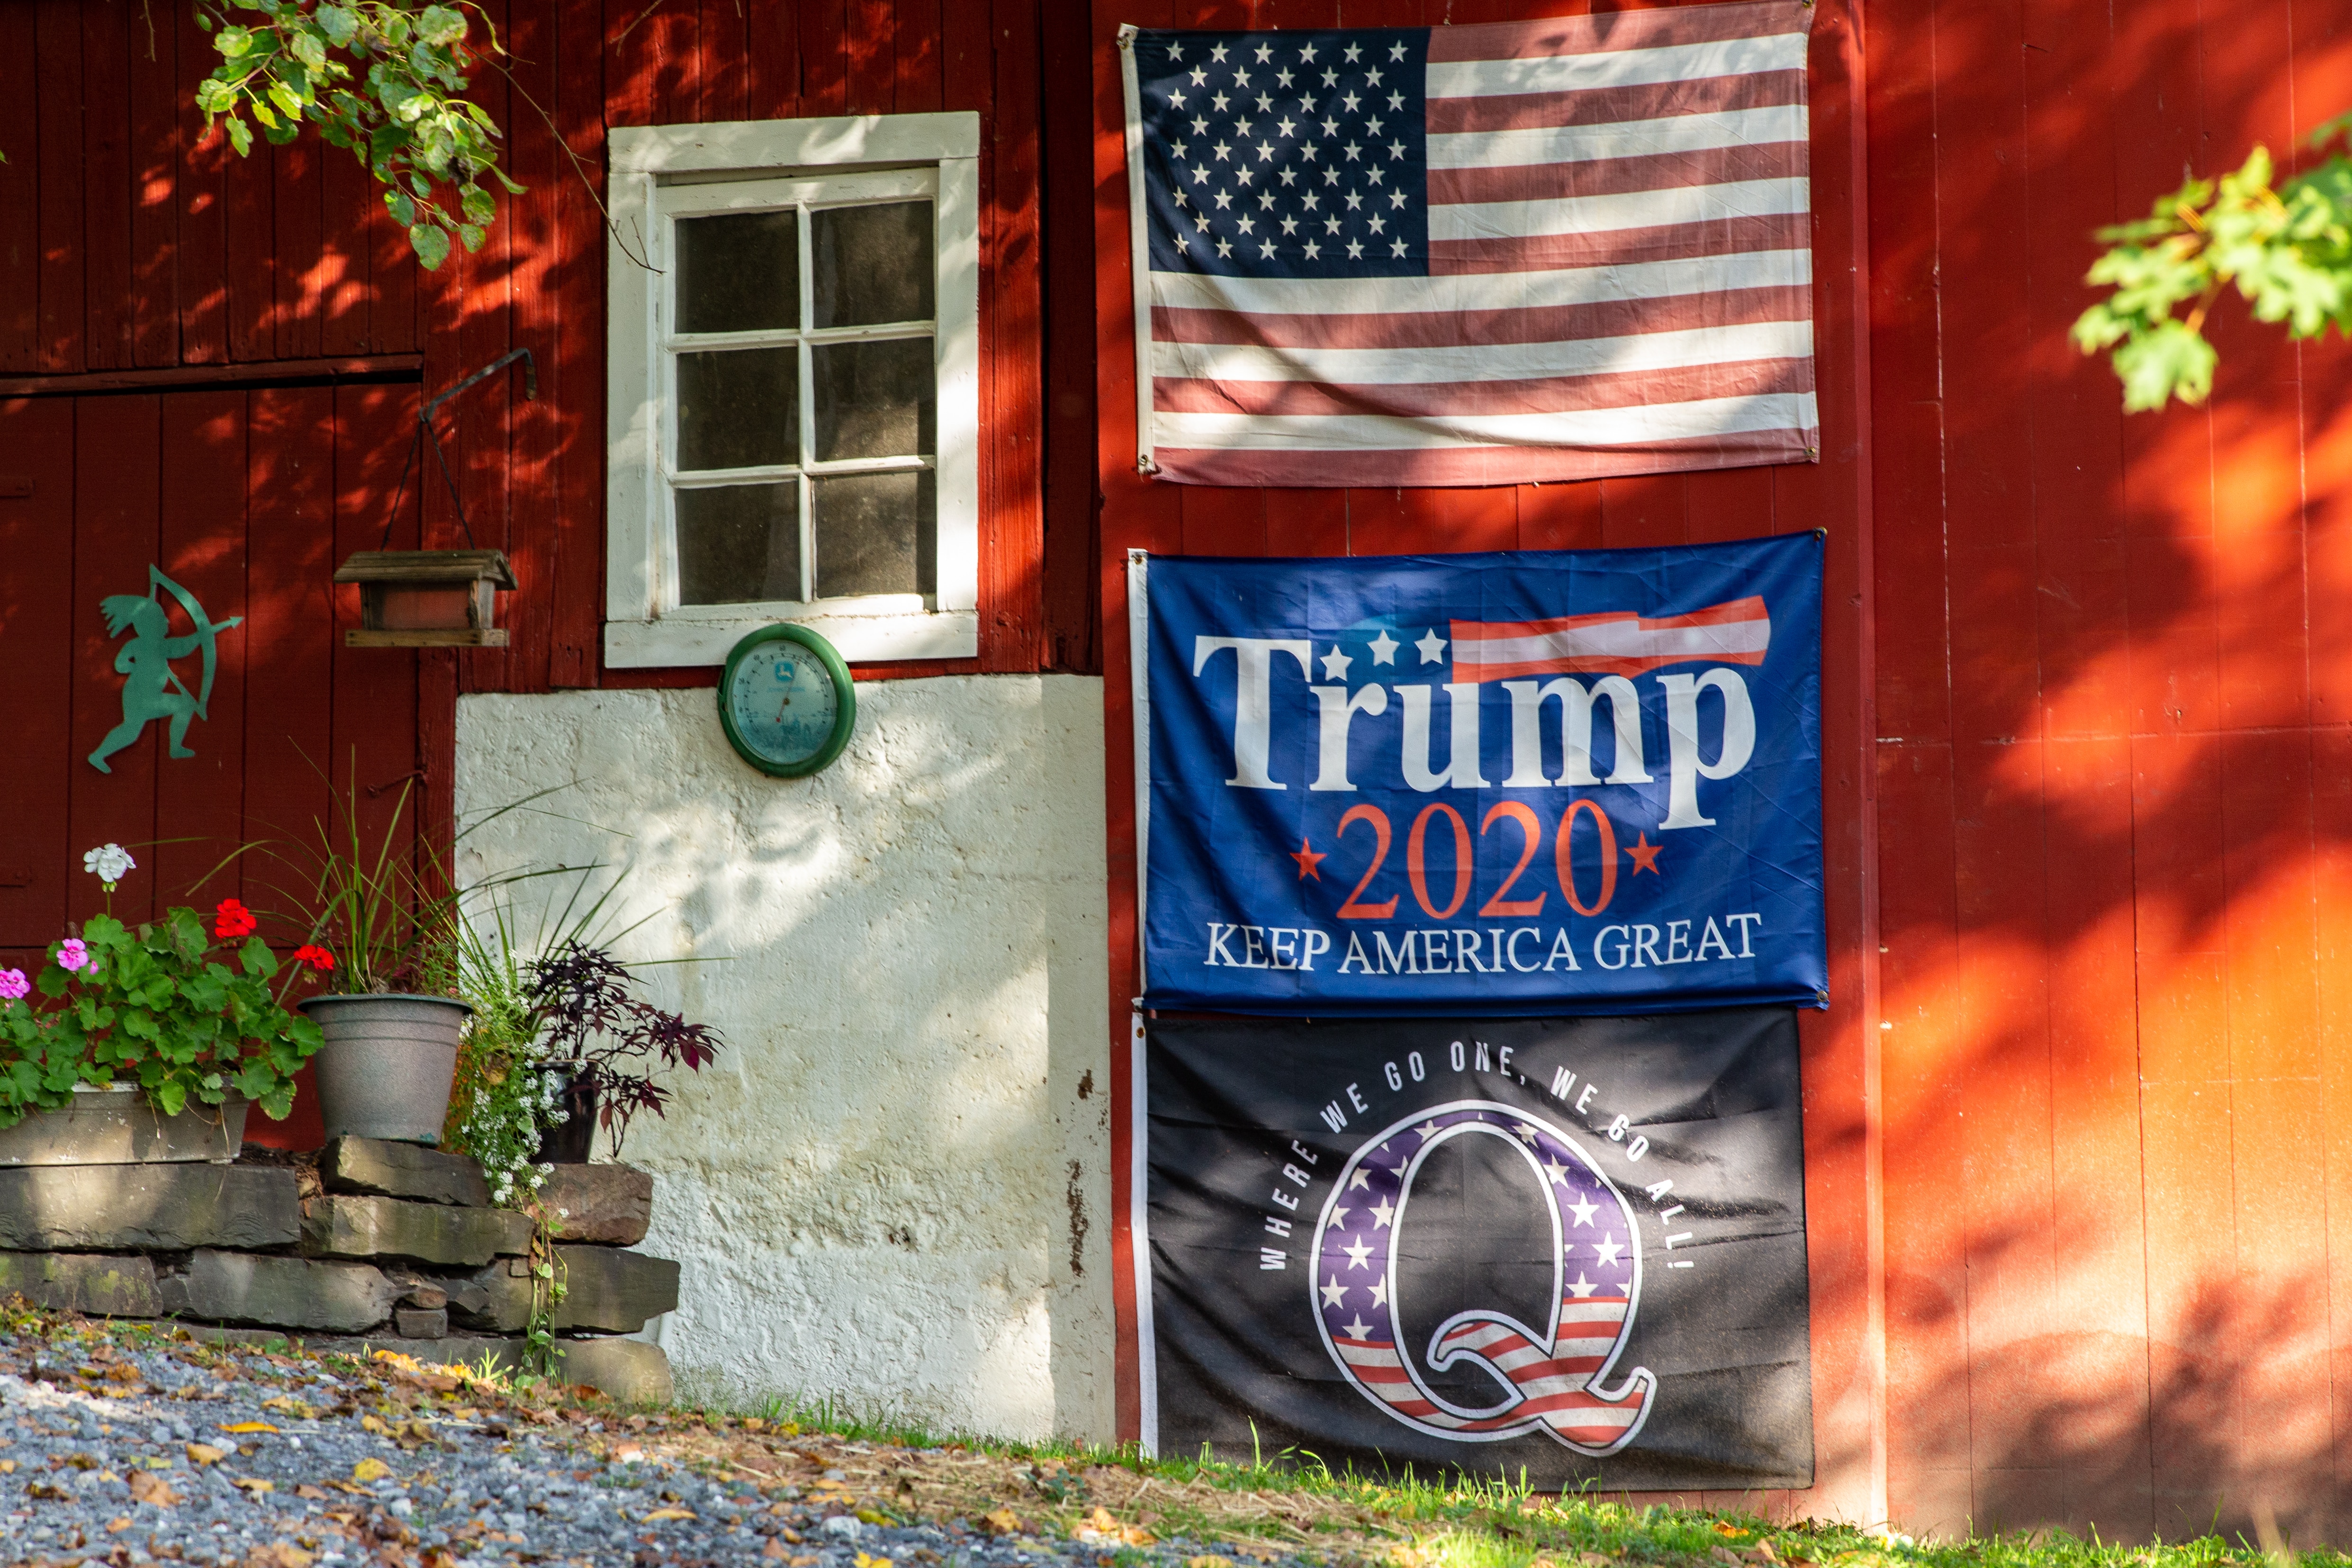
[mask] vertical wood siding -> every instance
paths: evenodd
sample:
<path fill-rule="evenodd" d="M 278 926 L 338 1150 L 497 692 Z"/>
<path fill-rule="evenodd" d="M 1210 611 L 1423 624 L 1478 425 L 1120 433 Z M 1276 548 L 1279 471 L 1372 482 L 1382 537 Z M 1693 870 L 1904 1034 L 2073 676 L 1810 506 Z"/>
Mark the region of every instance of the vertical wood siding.
<path fill-rule="evenodd" d="M 2352 13 L 2311 0 L 2256 0 L 2234 7 L 1885 0 L 1871 5 L 1870 242 L 1882 910 L 1890 1510 L 1910 1528 L 2066 1525 L 2128 1538 L 2243 1529 L 2251 1500 L 2265 1497 L 2298 1542 L 2342 1537 L 2352 1291 L 2336 1264 L 2352 1246 L 2352 1058 L 2342 967 L 2352 929 L 2352 357 L 2338 342 L 2295 350 L 2227 300 L 2215 313 L 2224 364 L 2210 408 L 2124 417 L 2111 375 L 2065 345 L 2098 225 L 2137 216 L 2184 174 L 2233 167 L 2257 141 L 2282 153 L 2352 101 Z"/>
<path fill-rule="evenodd" d="M 27 87 L 0 105 L 0 378 L 424 353 L 428 390 L 522 345 L 534 352 L 541 396 L 525 401 L 519 374 L 475 388 L 445 409 L 441 425 L 475 539 L 508 550 L 522 586 L 501 607 L 516 636 L 510 648 L 425 658 L 452 692 L 615 685 L 710 685 L 715 669 L 601 672 L 604 254 L 600 208 L 607 125 L 960 110 L 982 116 L 983 462 L 980 655 L 972 660 L 860 667 L 861 679 L 982 670 L 1091 669 L 1095 652 L 1089 584 L 1095 504 L 1084 406 L 1062 429 L 1077 458 L 1046 484 L 1045 194 L 1039 6 L 1018 0 L 946 5 L 940 0 L 490 0 L 485 12 L 509 52 L 469 89 L 507 133 L 507 166 L 530 192 L 506 199 L 483 250 L 425 273 L 354 159 L 310 137 L 237 159 L 188 100 L 216 55 L 184 5 L 142 10 L 135 0 L 0 0 L 0 43 L 26 63 Z M 436 477 L 425 492 L 425 538 L 435 546 L 463 542 L 457 514 Z M 1061 347 L 1060 385 L 1083 386 L 1090 363 L 1082 314 Z M 1065 300 L 1086 306 L 1090 259 L 1066 248 L 1054 273 Z M 1060 172 L 1066 200 L 1083 202 L 1086 163 L 1080 131 Z M 395 420 L 380 434 L 394 450 L 414 427 Z"/>
<path fill-rule="evenodd" d="M 10 826 L 0 851 L 0 966 L 29 967 L 72 921 L 106 910 L 131 921 L 234 896 L 273 917 L 268 932 L 283 945 L 301 939 L 286 921 L 311 872 L 320 824 L 356 784 L 364 842 L 394 830 L 414 844 L 415 783 L 429 765 L 419 743 L 419 656 L 405 650 L 345 650 L 341 632 L 358 624 L 357 589 L 330 584 L 336 553 L 378 538 L 397 475 L 383 455 L 414 398 L 411 389 L 370 385 L 0 400 L 0 471 L 32 481 L 32 496 L 0 502 L 0 668 L 9 671 L 10 742 L 0 750 L 0 795 Z M 244 617 L 218 637 L 219 665 L 205 719 L 190 725 L 187 759 L 168 757 L 168 724 L 154 721 L 100 773 L 85 760 L 123 716 L 117 650 L 99 611 L 104 596 L 145 594 L 151 563 L 189 590 L 214 618 Z M 109 899 L 79 865 L 83 850 L 111 840 L 131 848 L 139 864 Z M 287 1123 L 253 1122 L 251 1137 L 289 1147 L 315 1147 L 320 1131 L 315 1102 L 304 1096 Z"/>
<path fill-rule="evenodd" d="M 1802 1016 L 1818 1483 L 1808 1493 L 1709 1498 L 1710 1502 L 1873 1517 L 1884 1487 L 1875 1290 L 1876 1154 L 1865 1106 L 1872 1091 L 1875 899 L 1870 895 L 1868 619 L 1862 589 L 1869 575 L 1866 343 L 1863 341 L 1860 42 L 1851 11 L 1825 0 L 1812 35 L 1814 200 L 1824 461 L 1808 465 L 1553 485 L 1450 489 L 1309 490 L 1218 489 L 1147 481 L 1135 472 L 1133 333 L 1117 26 L 1287 27 L 1465 23 L 1633 7 L 1493 0 L 1101 0 L 1093 6 L 1097 397 L 1104 514 L 1097 592 L 1107 709 L 1113 1017 L 1115 1254 L 1123 1321 L 1132 1323 L 1127 1007 L 1136 971 L 1133 781 L 1125 577 L 1125 552 L 1244 555 L 1333 555 L 1658 545 L 1824 528 L 1829 531 L 1823 702 L 1832 1008 Z M 1136 1419 L 1132 1336 L 1126 1342 L 1121 1418 L 1130 1431 Z"/>

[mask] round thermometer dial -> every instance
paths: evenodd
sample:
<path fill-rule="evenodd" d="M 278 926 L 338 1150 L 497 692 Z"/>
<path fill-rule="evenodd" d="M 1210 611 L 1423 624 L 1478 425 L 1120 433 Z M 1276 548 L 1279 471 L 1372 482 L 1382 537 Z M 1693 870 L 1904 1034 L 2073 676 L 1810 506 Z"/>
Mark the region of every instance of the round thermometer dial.
<path fill-rule="evenodd" d="M 846 665 L 821 635 L 797 626 L 781 624 L 749 634 L 730 651 L 719 687 L 719 706 L 723 727 L 732 746 L 749 763 L 775 777 L 800 777 L 817 772 L 837 758 L 854 729 L 855 695 Z"/>

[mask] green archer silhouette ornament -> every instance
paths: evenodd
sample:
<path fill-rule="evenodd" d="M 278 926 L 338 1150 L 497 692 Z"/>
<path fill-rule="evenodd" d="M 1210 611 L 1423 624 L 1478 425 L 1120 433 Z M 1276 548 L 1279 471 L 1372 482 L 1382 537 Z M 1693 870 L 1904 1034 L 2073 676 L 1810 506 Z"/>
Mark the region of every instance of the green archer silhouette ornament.
<path fill-rule="evenodd" d="M 127 677 L 122 690 L 123 718 L 87 760 L 101 773 L 111 773 L 105 758 L 134 742 L 151 720 L 170 720 L 170 756 L 180 759 L 195 755 L 184 742 L 192 720 L 208 719 L 207 706 L 217 668 L 216 634 L 240 624 L 241 616 L 213 623 L 194 595 L 151 564 L 148 595 L 112 595 L 102 600 L 100 607 L 110 636 L 120 636 L 128 627 L 133 636 L 117 653 L 113 668 Z M 204 669 L 199 691 L 191 693 L 170 662 L 201 647 Z M 169 636 L 169 612 L 158 595 L 167 589 L 195 626 L 192 636 Z"/>

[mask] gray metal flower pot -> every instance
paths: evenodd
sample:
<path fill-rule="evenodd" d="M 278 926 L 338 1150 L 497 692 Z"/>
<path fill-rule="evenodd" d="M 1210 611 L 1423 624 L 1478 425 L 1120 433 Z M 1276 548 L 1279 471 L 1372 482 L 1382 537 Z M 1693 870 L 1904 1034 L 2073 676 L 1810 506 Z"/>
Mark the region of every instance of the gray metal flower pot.
<path fill-rule="evenodd" d="M 298 1005 L 320 1026 L 325 1042 L 312 1059 L 326 1137 L 352 1136 L 428 1144 L 438 1142 L 447 1111 L 458 1047 L 469 1005 L 448 996 L 394 994 L 320 994 Z"/>

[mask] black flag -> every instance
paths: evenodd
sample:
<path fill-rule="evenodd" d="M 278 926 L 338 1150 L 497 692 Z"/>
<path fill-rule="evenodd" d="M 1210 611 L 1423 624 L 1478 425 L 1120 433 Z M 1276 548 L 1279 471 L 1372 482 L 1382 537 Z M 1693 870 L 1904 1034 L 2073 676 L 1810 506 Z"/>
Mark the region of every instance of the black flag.
<path fill-rule="evenodd" d="M 1797 1024 L 1788 1008 L 1628 1018 L 1392 1022 L 1162 1021 L 1147 1026 L 1148 1209 L 1147 1434 L 1165 1454 L 1304 1451 L 1339 1467 L 1447 1468 L 1520 1477 L 1540 1488 L 1671 1490 L 1807 1487 L 1813 1472 Z"/>

